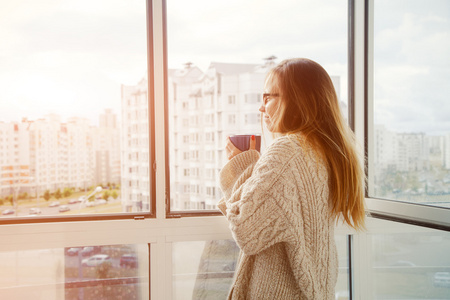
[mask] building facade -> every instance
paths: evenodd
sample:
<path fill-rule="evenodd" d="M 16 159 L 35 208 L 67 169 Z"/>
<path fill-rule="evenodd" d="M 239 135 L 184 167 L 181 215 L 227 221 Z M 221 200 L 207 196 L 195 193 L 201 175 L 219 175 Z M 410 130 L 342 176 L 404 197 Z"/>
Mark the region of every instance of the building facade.
<path fill-rule="evenodd" d="M 0 165 L 1 171 L 0 196 L 5 197 L 20 193 L 26 193 L 38 197 L 48 190 L 52 193 L 58 189 L 71 188 L 82 191 L 87 191 L 90 186 L 109 183 L 120 184 L 120 160 L 119 129 L 116 122 L 102 122 L 100 127 L 91 126 L 88 119 L 76 117 L 71 118 L 66 122 L 62 122 L 60 115 L 50 114 L 41 119 L 35 120 L 24 119 L 20 122 L 0 123 Z M 116 120 L 116 115 L 107 110 L 103 116 L 104 119 Z"/>
<path fill-rule="evenodd" d="M 121 142 L 121 192 L 122 208 L 124 212 L 148 211 L 150 208 L 150 195 L 149 144 L 149 118 L 148 109 L 149 105 L 148 100 L 148 89 L 146 80 L 142 79 L 136 86 L 128 86 L 122 85 L 121 92 L 122 109 Z"/>

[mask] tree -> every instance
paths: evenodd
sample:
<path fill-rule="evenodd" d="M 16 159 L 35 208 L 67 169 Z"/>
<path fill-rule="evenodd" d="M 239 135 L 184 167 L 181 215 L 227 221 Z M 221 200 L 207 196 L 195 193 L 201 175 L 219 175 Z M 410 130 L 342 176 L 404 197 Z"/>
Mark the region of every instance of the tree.
<path fill-rule="evenodd" d="M 109 190 L 106 190 L 103 192 L 102 199 L 107 200 L 109 199 L 107 198 L 109 198 L 111 194 L 110 194 Z"/>
<path fill-rule="evenodd" d="M 66 197 L 66 198 L 71 196 L 73 192 L 74 191 L 70 188 L 64 188 L 63 192 L 63 196 Z"/>
<path fill-rule="evenodd" d="M 7 199 L 10 203 L 12 206 L 14 204 L 13 197 L 13 195 L 9 195 L 8 197 L 7 195 Z"/>
<path fill-rule="evenodd" d="M 49 190 L 46 190 L 44 193 L 43 197 L 47 202 L 51 197 L 51 195 Z"/>
<path fill-rule="evenodd" d="M 407 187 L 414 191 L 418 191 L 421 187 L 421 183 L 419 181 L 419 177 L 417 173 L 418 172 L 411 172 L 407 174 Z"/>
<path fill-rule="evenodd" d="M 117 199 L 118 198 L 118 194 L 116 190 L 113 190 L 111 194 L 111 196 L 115 199 Z"/>
<path fill-rule="evenodd" d="M 104 262 L 102 263 L 96 267 L 96 272 L 97 278 L 103 279 L 108 277 L 108 274 L 112 266 L 113 265 L 109 262 Z"/>
<path fill-rule="evenodd" d="M 57 200 L 61 198 L 62 198 L 62 194 L 60 190 L 61 189 L 57 189 L 54 195 L 54 196 Z"/>

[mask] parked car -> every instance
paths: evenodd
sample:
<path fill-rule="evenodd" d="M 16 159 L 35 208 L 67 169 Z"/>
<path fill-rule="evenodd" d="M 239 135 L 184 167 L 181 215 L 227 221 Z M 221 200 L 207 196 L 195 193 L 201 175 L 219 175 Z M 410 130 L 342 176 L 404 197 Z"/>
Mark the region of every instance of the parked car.
<path fill-rule="evenodd" d="M 63 205 L 59 207 L 59 212 L 63 212 L 70 211 L 70 207 L 66 205 Z"/>
<path fill-rule="evenodd" d="M 3 215 L 7 215 L 14 214 L 15 212 L 15 210 L 13 209 L 7 209 L 2 212 Z"/>
<path fill-rule="evenodd" d="M 112 260 L 109 255 L 103 254 L 97 254 L 82 260 L 82 266 L 86 266 L 91 267 L 100 265 L 104 263 L 112 264 Z"/>
<path fill-rule="evenodd" d="M 84 256 L 91 255 L 94 253 L 94 247 L 90 246 L 86 247 L 85 247 L 81 250 L 81 254 Z"/>
<path fill-rule="evenodd" d="M 58 201 L 52 201 L 49 205 L 49 207 L 58 207 L 60 204 L 60 202 Z"/>
<path fill-rule="evenodd" d="M 450 287 L 450 272 L 436 272 L 433 277 L 433 285 L 435 286 L 446 287 Z"/>
<path fill-rule="evenodd" d="M 96 200 L 96 205 L 100 205 L 107 204 L 107 201 L 104 199 L 98 199 L 100 200 Z"/>
<path fill-rule="evenodd" d="M 413 263 L 409 261 L 399 260 L 391 264 L 390 265 L 390 266 L 395 267 L 415 267 L 417 266 Z"/>
<path fill-rule="evenodd" d="M 349 292 L 350 291 L 339 291 L 335 293 L 335 300 L 348 300 L 350 299 Z"/>
<path fill-rule="evenodd" d="M 137 256 L 134 254 L 125 254 L 121 256 L 120 261 L 120 266 L 123 267 L 130 267 L 134 268 L 137 267 Z"/>
<path fill-rule="evenodd" d="M 71 256 L 75 255 L 79 254 L 77 253 L 83 249 L 79 247 L 73 247 L 71 249 L 70 247 L 67 251 L 67 254 Z"/>
<path fill-rule="evenodd" d="M 75 204 L 80 202 L 79 199 L 78 199 L 73 198 L 69 200 L 68 203 L 69 204 Z"/>
<path fill-rule="evenodd" d="M 227 263 L 222 266 L 222 270 L 225 271 L 234 271 L 236 267 L 236 261 L 232 261 L 228 263 Z"/>
<path fill-rule="evenodd" d="M 31 215 L 35 215 L 43 213 L 42 212 L 40 208 L 30 208 L 29 210 L 29 214 Z"/>

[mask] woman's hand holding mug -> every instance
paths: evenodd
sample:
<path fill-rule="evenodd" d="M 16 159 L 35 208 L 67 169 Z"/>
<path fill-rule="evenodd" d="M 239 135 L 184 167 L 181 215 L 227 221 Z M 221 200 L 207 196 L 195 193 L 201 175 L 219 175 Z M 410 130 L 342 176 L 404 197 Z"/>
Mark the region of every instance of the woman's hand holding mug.
<path fill-rule="evenodd" d="M 230 160 L 236 156 L 244 151 L 251 150 L 255 150 L 259 151 L 260 147 L 260 136 L 256 137 L 255 135 L 234 135 L 227 138 L 226 151 L 228 159 Z"/>

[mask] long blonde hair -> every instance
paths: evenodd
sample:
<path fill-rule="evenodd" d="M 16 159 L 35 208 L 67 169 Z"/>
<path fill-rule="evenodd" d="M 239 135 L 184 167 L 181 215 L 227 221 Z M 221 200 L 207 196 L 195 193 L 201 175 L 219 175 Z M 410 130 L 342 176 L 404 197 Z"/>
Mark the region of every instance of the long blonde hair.
<path fill-rule="evenodd" d="M 322 66 L 312 60 L 301 58 L 284 60 L 272 69 L 268 74 L 267 80 L 272 80 L 274 90 L 270 93 L 278 93 L 280 97 L 279 105 L 274 117 L 274 133 L 289 134 L 301 132 L 309 143 L 313 145 L 323 157 L 327 163 L 329 175 L 330 202 L 332 210 L 332 216 L 338 218 L 342 215 L 345 222 L 355 229 L 365 229 L 364 191 L 365 175 L 356 148 L 356 141 L 353 133 L 345 121 L 341 113 L 337 96 L 331 78 Z"/>

